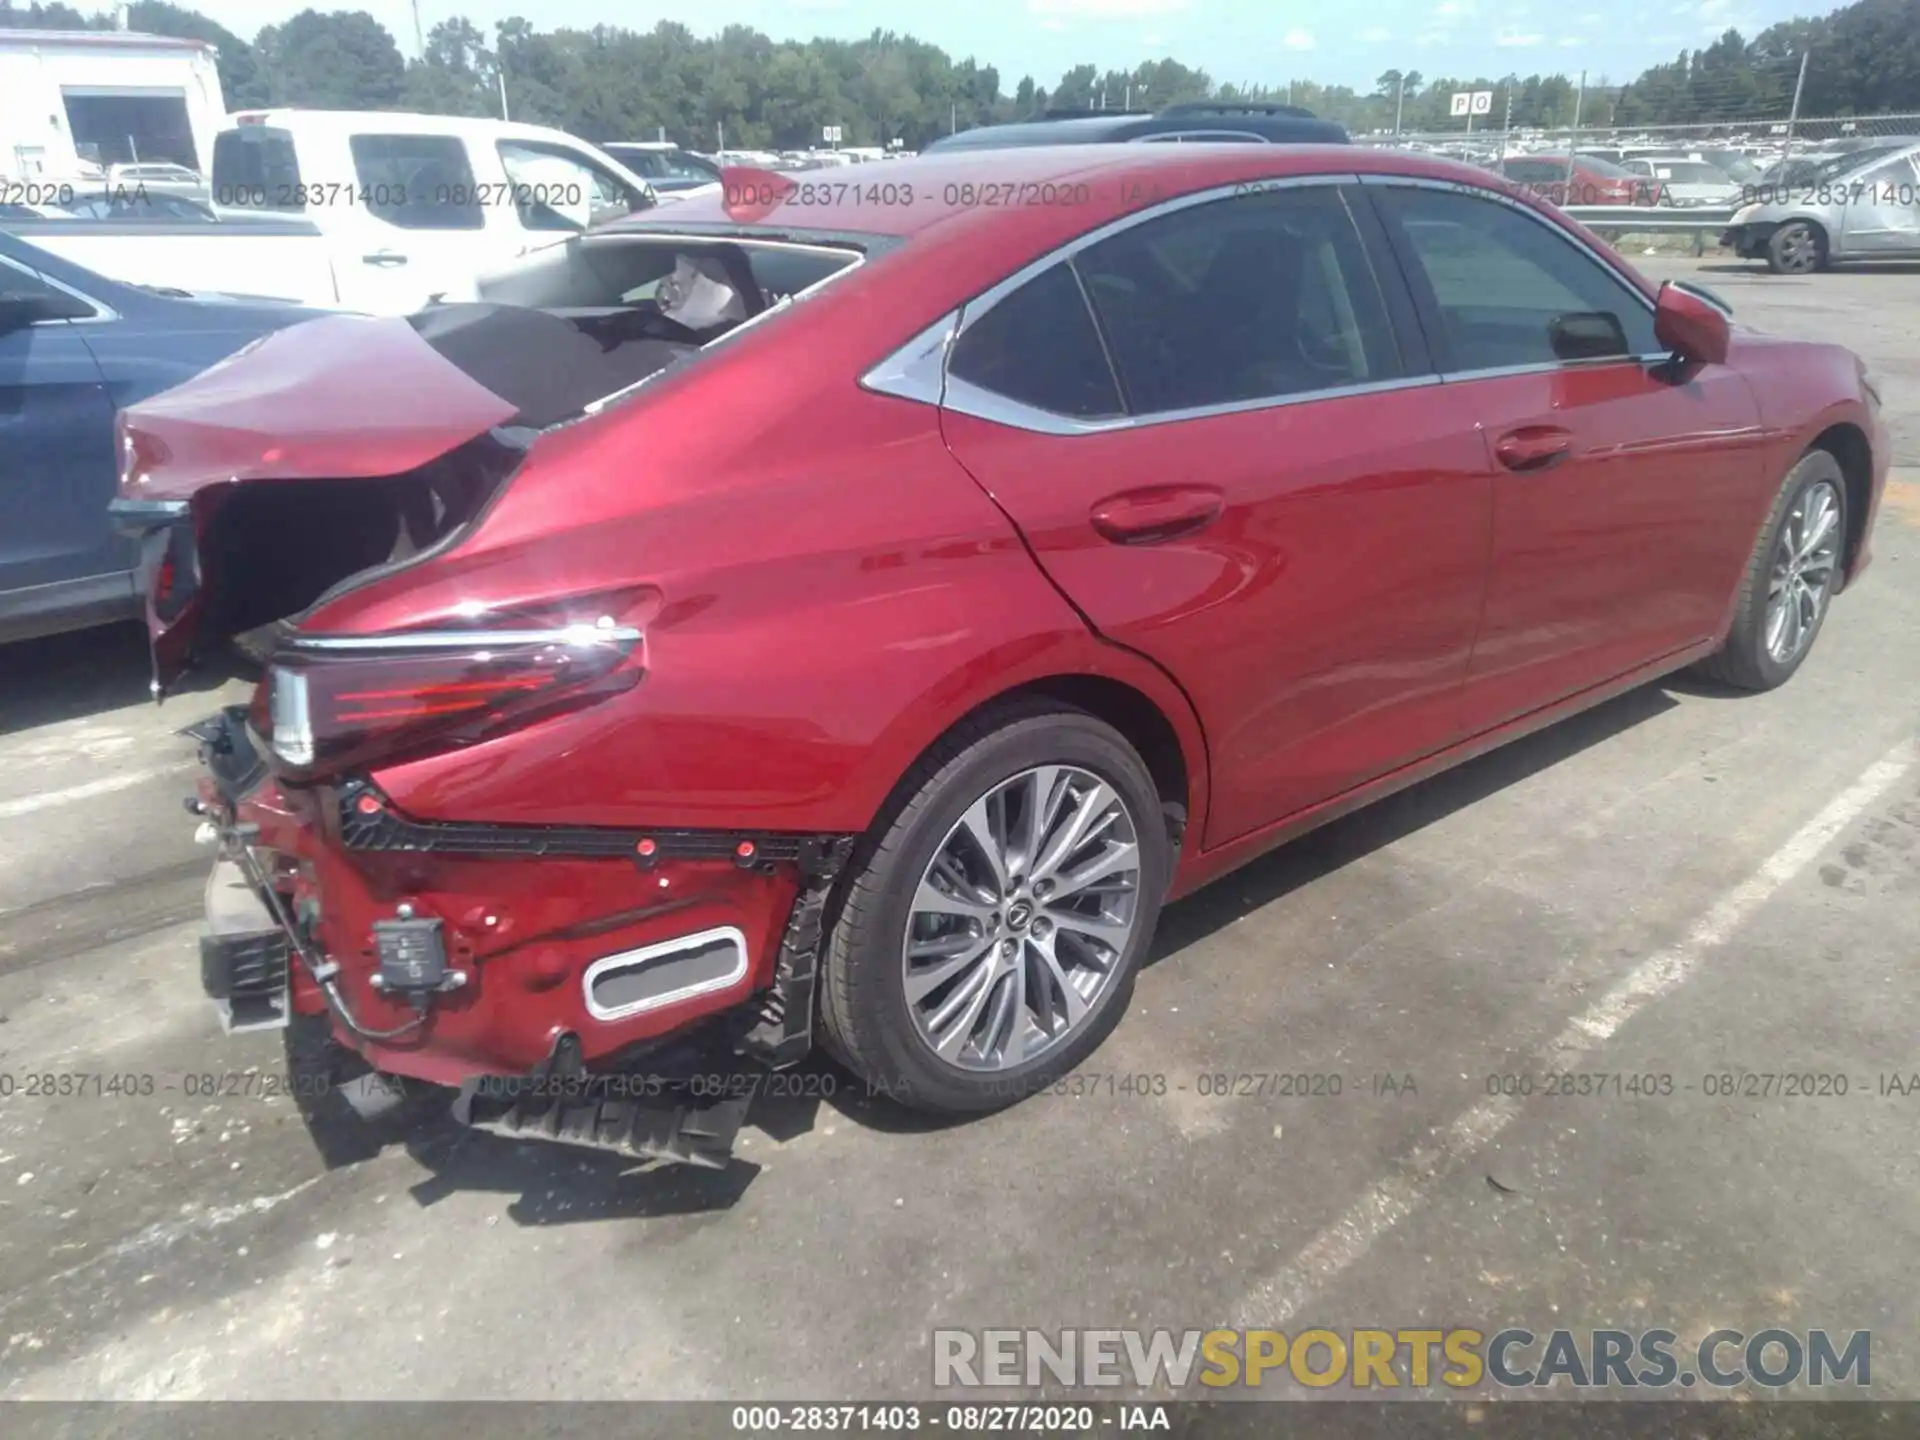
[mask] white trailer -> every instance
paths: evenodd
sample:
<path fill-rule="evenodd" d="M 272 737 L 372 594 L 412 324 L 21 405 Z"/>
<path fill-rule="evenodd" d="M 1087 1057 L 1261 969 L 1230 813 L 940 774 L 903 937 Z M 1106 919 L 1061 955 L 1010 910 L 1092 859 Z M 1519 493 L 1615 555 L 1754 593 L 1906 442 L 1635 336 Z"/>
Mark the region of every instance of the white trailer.
<path fill-rule="evenodd" d="M 214 137 L 226 121 L 215 48 L 202 42 L 120 31 L 0 30 L 0 189 L 10 180 L 14 188 L 99 179 L 114 165 L 172 163 L 205 176 L 211 164 Z"/>

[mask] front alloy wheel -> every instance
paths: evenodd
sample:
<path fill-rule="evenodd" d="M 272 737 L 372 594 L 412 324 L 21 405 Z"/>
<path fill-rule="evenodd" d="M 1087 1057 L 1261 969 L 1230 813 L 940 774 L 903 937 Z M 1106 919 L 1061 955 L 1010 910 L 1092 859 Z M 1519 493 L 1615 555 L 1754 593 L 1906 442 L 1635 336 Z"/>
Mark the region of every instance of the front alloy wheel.
<path fill-rule="evenodd" d="M 1840 555 L 1842 506 L 1839 493 L 1832 481 L 1820 480 L 1801 493 L 1781 527 L 1770 576 L 1765 634 L 1768 655 L 1780 666 L 1792 665 L 1810 643 L 1827 606 Z"/>
<path fill-rule="evenodd" d="M 1037 1059 L 1066 1039 L 1086 1019 L 1117 972 L 1134 932 L 1141 885 L 1137 822 L 1119 793 L 1086 769 L 1046 764 L 1002 781 L 968 808 L 943 839 L 917 885 L 902 947 L 904 991 L 917 1034 L 941 1060 L 966 1070 L 999 1071 Z"/>
<path fill-rule="evenodd" d="M 1805 453 L 1783 480 L 1771 510 L 1753 545 L 1735 602 L 1734 619 L 1722 648 L 1701 666 L 1710 677 L 1744 690 L 1765 691 L 1786 682 L 1804 662 L 1825 622 L 1832 597 L 1843 583 L 1848 526 L 1846 478 L 1836 457 L 1824 449 Z"/>

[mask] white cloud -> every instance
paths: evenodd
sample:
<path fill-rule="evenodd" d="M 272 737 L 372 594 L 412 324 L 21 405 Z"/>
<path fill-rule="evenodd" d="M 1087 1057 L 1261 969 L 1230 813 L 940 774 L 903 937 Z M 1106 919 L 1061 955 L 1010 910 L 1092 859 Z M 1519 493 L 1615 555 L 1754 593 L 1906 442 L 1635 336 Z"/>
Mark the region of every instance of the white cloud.
<path fill-rule="evenodd" d="M 1062 16 L 1098 20 L 1126 19 L 1168 14 L 1188 8 L 1192 0 L 1028 0 L 1028 12 L 1041 16 Z"/>
<path fill-rule="evenodd" d="M 1141 43 L 1147 47 L 1162 47 L 1165 43 L 1164 36 L 1157 31 L 1143 36 Z"/>
<path fill-rule="evenodd" d="M 1545 37 L 1537 33 L 1528 33 L 1524 34 L 1511 31 L 1503 31 L 1495 37 L 1495 46 L 1502 48 L 1527 48 L 1537 46 L 1543 43 Z"/>
<path fill-rule="evenodd" d="M 1042 30 L 1057 33 L 1063 33 L 1069 28 L 1065 22 L 1056 18 L 1040 20 L 1039 26 Z"/>
<path fill-rule="evenodd" d="M 1562 48 L 1573 48 L 1588 42 L 1576 37 L 1569 36 L 1560 38 L 1557 43 Z"/>
<path fill-rule="evenodd" d="M 1285 36 L 1283 42 L 1286 48 L 1293 50 L 1310 50 L 1315 48 L 1316 42 L 1314 36 L 1306 30 L 1296 28 L 1288 31 Z"/>
<path fill-rule="evenodd" d="M 1477 0 L 1443 0 L 1436 10 L 1436 14 L 1445 17 L 1465 16 L 1474 13 L 1477 8 Z"/>
<path fill-rule="evenodd" d="M 1417 37 L 1415 43 L 1418 48 L 1429 48 L 1447 43 L 1450 38 L 1450 31 L 1439 30 L 1426 32 Z"/>
<path fill-rule="evenodd" d="M 1360 38 L 1364 42 L 1370 44 L 1378 44 L 1392 39 L 1392 32 L 1387 27 L 1375 26 L 1363 31 Z"/>

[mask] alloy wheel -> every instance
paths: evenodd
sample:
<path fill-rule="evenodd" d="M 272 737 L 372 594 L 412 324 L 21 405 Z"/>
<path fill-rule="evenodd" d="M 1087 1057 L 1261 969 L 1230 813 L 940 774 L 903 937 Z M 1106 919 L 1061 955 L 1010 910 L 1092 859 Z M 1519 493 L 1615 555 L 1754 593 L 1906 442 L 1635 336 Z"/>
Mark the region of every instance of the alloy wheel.
<path fill-rule="evenodd" d="M 1804 224 L 1796 223 L 1787 227 L 1776 239 L 1776 253 L 1781 270 L 1785 273 L 1804 274 L 1814 272 L 1819 266 L 1819 241 L 1811 229 Z"/>
<path fill-rule="evenodd" d="M 1842 513 L 1839 494 L 1832 483 L 1824 480 L 1808 487 L 1798 498 L 1782 526 L 1771 567 L 1764 639 L 1769 656 L 1778 664 L 1790 664 L 1807 647 L 1828 602 L 1839 556 Z"/>
<path fill-rule="evenodd" d="M 1139 913 L 1141 858 L 1136 820 L 1115 788 L 1087 770 L 1065 764 L 1030 768 L 996 785 L 972 804 L 939 844 L 915 888 L 902 949 L 905 995 L 916 1033 L 938 1058 L 960 1069 L 999 1072 L 1025 1063 L 1055 1048 L 1086 1021 L 1119 972 Z"/>

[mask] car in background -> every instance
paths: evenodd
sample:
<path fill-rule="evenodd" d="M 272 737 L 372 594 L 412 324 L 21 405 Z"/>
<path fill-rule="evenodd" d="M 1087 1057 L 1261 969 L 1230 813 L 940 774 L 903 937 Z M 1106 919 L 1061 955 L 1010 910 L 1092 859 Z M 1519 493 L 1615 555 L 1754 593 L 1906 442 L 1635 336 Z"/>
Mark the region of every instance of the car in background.
<path fill-rule="evenodd" d="M 1740 332 L 1708 292 L 1648 281 L 1557 212 L 1484 172 L 1366 146 L 1127 145 L 930 154 L 894 163 L 905 201 L 880 207 L 794 179 L 693 199 L 562 241 L 467 305 L 405 318 L 327 317 L 272 336 L 229 366 L 127 410 L 120 514 L 148 530 L 156 679 L 163 686 L 230 629 L 287 619 L 255 698 L 207 723 L 198 807 L 219 843 L 200 975 L 231 1025 L 284 1030 L 296 1093 L 365 1114 L 339 1081 L 405 1078 L 359 1092 L 373 1110 L 415 1082 L 455 1090 L 454 1118 L 504 1132 L 721 1165 L 755 1086 L 688 1089 L 718 1054 L 779 1070 L 821 1038 L 876 1092 L 923 1111 L 978 1114 L 1045 1090 L 1120 1024 L 1165 903 L 1370 800 L 1692 663 L 1750 691 L 1787 683 L 1868 555 L 1889 449 L 1871 378 L 1849 350 Z M 1061 203 L 978 205 L 982 184 Z"/>
<path fill-rule="evenodd" d="M 63 208 L 78 219 L 118 223 L 167 223 L 216 224 L 222 219 L 208 202 L 188 195 L 150 188 L 137 182 L 131 185 L 113 185 L 93 190 L 77 188 Z"/>
<path fill-rule="evenodd" d="M 1708 164 L 1738 185 L 1758 184 L 1765 171 L 1744 151 L 1723 147 L 1698 147 L 1676 146 L 1666 150 L 1656 151 L 1633 150 L 1626 153 L 1625 160 L 1653 160 L 1661 162 L 1680 161 Z"/>
<path fill-rule="evenodd" d="M 1721 242 L 1744 259 L 1764 259 L 1775 274 L 1809 274 L 1840 262 L 1881 259 L 1910 259 L 1920 256 L 1920 141 L 1889 148 L 1874 147 L 1830 158 L 1789 183 L 1763 185 L 1747 192 L 1752 202 L 1735 212 Z"/>
<path fill-rule="evenodd" d="M 142 188 L 148 191 L 205 198 L 210 187 L 207 179 L 196 171 L 175 163 L 141 162 L 108 167 L 105 178 L 107 186 L 114 189 Z"/>
<path fill-rule="evenodd" d="M 1622 168 L 1584 154 L 1567 155 L 1535 154 L 1497 160 L 1491 168 L 1536 196 L 1554 205 L 1649 205 L 1659 202 L 1659 187 Z"/>
<path fill-rule="evenodd" d="M 598 147 L 649 184 L 656 194 L 664 197 L 681 194 L 721 182 L 720 166 L 670 142 L 607 142 Z"/>
<path fill-rule="evenodd" d="M 974 127 L 935 139 L 921 152 L 929 154 L 964 150 L 1088 143 L 1154 142 L 1345 144 L 1351 140 L 1346 129 L 1303 108 L 1277 104 L 1195 102 L 1169 105 L 1158 112 L 1050 110 L 1037 120 Z"/>
<path fill-rule="evenodd" d="M 1742 186 L 1708 162 L 1665 156 L 1632 156 L 1622 161 L 1622 169 L 1658 184 L 1661 205 L 1691 208 L 1724 207 L 1737 204 L 1742 197 Z"/>
<path fill-rule="evenodd" d="M 0 232 L 0 643 L 139 616 L 134 573 L 138 547 L 111 527 L 108 514 L 120 468 L 114 427 L 116 409 L 175 386 L 264 334 L 315 313 L 308 309 L 269 302 L 162 294 L 107 279 Z"/>

